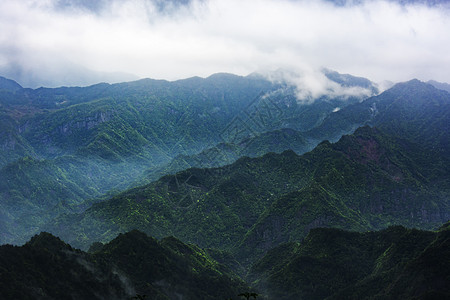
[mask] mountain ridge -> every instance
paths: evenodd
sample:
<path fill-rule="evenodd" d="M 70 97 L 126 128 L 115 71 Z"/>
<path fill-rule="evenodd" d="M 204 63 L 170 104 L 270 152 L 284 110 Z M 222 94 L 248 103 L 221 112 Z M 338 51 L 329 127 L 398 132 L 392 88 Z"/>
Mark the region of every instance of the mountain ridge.
<path fill-rule="evenodd" d="M 51 234 L 43 232 L 35 236 L 22 247 L 7 245 L 0 246 L 0 288 L 4 297 L 25 299 L 38 298 L 54 299 L 61 298 L 104 299 L 129 299 L 137 295 L 145 295 L 154 299 L 177 299 L 181 296 L 190 299 L 203 299 L 220 298 L 237 295 L 240 291 L 248 289 L 248 286 L 228 269 L 211 258 L 204 250 L 192 245 L 186 245 L 171 237 L 157 240 L 137 231 L 119 235 L 108 244 L 98 246 L 96 250 L 88 253 L 75 249 Z M 28 278 L 26 282 L 21 279 Z"/>
<path fill-rule="evenodd" d="M 437 187 L 445 194 L 449 187 L 430 184 L 418 170 L 432 169 L 434 164 L 427 160 L 416 166 L 405 151 L 412 145 L 394 143 L 397 139 L 384 135 L 378 130 L 366 127 L 348 137 L 344 137 L 336 144 L 324 142 L 309 153 L 299 156 L 290 150 L 279 154 L 271 153 L 259 158 L 241 158 L 232 165 L 211 169 L 192 169 L 163 177 L 154 183 L 123 193 L 109 201 L 96 204 L 74 220 L 64 218 L 58 221 L 67 224 L 85 223 L 91 230 L 84 233 L 92 237 L 92 228 L 109 228 L 102 220 L 116 219 L 114 228 L 121 227 L 125 230 L 133 228 L 145 229 L 156 236 L 176 233 L 179 238 L 186 239 L 206 247 L 237 247 L 243 257 L 252 257 L 257 253 L 261 253 L 294 236 L 298 238 L 305 236 L 310 228 L 332 224 L 347 228 L 362 230 L 381 228 L 393 222 L 406 222 L 401 224 L 408 225 L 433 226 L 448 219 L 448 196 L 438 196 Z M 258 246 L 257 238 L 249 239 L 251 235 L 282 238 L 263 246 Z M 280 233 L 283 224 L 273 218 L 278 215 L 293 223 L 281 231 L 290 235 Z M 222 239 L 206 238 L 211 230 L 221 232 Z M 257 226 L 279 228 L 270 234 Z M 298 212 L 305 214 L 300 220 L 289 217 Z M 239 236 L 245 234 L 244 244 L 238 245 Z M 73 227 L 70 232 L 84 232 L 81 227 Z M 447 171 L 440 179 L 445 182 L 449 175 Z M 114 211 L 121 211 L 120 217 L 110 214 Z M 76 236 L 64 238 L 73 242 Z M 429 197 L 434 197 L 434 201 L 424 201 Z M 297 199 L 311 199 L 304 203 Z M 315 199 L 323 199 L 320 205 Z M 231 240 L 225 243 L 224 236 Z M 293 203 L 291 207 L 285 203 Z M 265 221 L 264 216 L 270 217 Z"/>
<path fill-rule="evenodd" d="M 245 277 L 249 285 L 226 266 L 218 262 L 206 251 L 193 244 L 185 244 L 173 237 L 166 237 L 158 240 L 136 230 L 119 235 L 107 244 L 95 243 L 88 252 L 77 250 L 51 234 L 42 232 L 20 247 L 8 245 L 0 246 L 0 288 L 5 299 L 49 298 L 129 299 L 139 297 L 173 300 L 180 299 L 230 299 L 251 290 L 264 299 L 371 299 L 375 297 L 386 299 L 411 299 L 437 297 L 443 300 L 450 295 L 450 291 L 446 281 L 450 275 L 448 266 L 450 235 L 447 222 L 438 231 L 426 231 L 398 226 L 391 226 L 381 231 L 355 232 L 332 228 L 314 228 L 301 242 L 282 244 L 268 251 L 266 255 L 252 265 Z"/>
<path fill-rule="evenodd" d="M 5 187 L 2 195 L 11 194 L 14 187 L 14 194 L 20 203 L 30 203 L 26 210 L 40 203 L 54 203 L 39 190 L 35 189 L 37 181 L 31 178 L 48 178 L 47 186 L 53 185 L 65 189 L 63 193 L 71 196 L 65 199 L 74 206 L 49 207 L 45 204 L 39 208 L 49 210 L 51 214 L 35 214 L 33 218 L 40 221 L 31 228 L 12 210 L 8 211 L 4 221 L 26 227 L 9 234 L 5 242 L 10 242 L 16 239 L 22 242 L 30 236 L 15 235 L 21 232 L 31 232 L 55 212 L 70 212 L 99 201 L 99 197 L 134 186 L 140 182 L 148 182 L 168 173 L 186 168 L 186 158 L 221 143 L 239 144 L 242 149 L 232 154 L 228 161 L 219 160 L 219 165 L 233 161 L 243 155 L 260 155 L 270 151 L 280 152 L 287 148 L 292 148 L 287 131 L 289 127 L 309 128 L 333 111 L 337 104 L 341 106 L 356 100 L 324 98 L 309 106 L 297 103 L 293 88 L 287 83 L 272 83 L 262 77 L 249 76 L 245 77 L 229 74 L 216 74 L 206 78 L 195 78 L 172 82 L 148 79 L 120 84 L 98 84 L 84 88 L 76 87 L 21 89 L 14 92 L 8 91 L 0 97 L 1 111 L 0 126 L 4 129 L 0 134 L 0 163 L 3 168 L 17 168 L 16 173 L 30 172 L 22 178 L 30 178 L 29 183 L 19 179 L 11 183 L 11 188 Z M 28 170 L 21 169 L 23 157 L 28 157 L 50 166 L 54 175 L 51 179 L 46 174 L 38 175 L 33 168 Z M 300 153 L 314 147 L 309 141 L 302 141 L 301 133 L 293 132 L 299 138 Z M 177 162 L 171 159 L 183 156 L 182 165 L 173 167 Z M 90 185 L 82 174 L 86 174 L 94 181 Z M 197 166 L 187 161 L 189 167 Z M 5 169 L 0 173 L 11 173 Z M 208 157 L 213 153 L 204 152 Z M 60 196 L 56 201 L 63 202 Z M 262 144 L 273 141 L 267 145 Z"/>
<path fill-rule="evenodd" d="M 450 290 L 445 285 L 449 253 L 446 248 L 450 240 L 448 230 L 433 232 L 409 229 L 399 226 L 393 226 L 381 231 L 359 233 L 327 228 L 312 229 L 306 239 L 299 244 L 284 244 L 272 250 L 251 268 L 249 278 L 257 279 L 253 283 L 272 299 L 366 299 L 390 299 L 445 298 L 450 295 Z M 430 275 L 424 277 L 425 272 Z"/>
<path fill-rule="evenodd" d="M 383 299 L 447 296 L 445 263 L 439 263 L 439 257 L 448 257 L 448 221 L 450 217 L 450 185 L 449 154 L 450 94 L 417 80 L 398 84 L 379 95 L 365 99 L 321 98 L 308 106 L 298 103 L 292 87 L 280 85 L 264 94 L 258 90 L 268 82 L 218 73 L 208 80 L 193 78 L 176 85 L 150 80 L 113 86 L 101 85 L 85 89 L 41 89 L 30 99 L 31 90 L 5 91 L 0 98 L 3 129 L 0 144 L 19 158 L 0 168 L 0 176 L 9 179 L 0 181 L 0 223 L 2 240 L 25 239 L 24 230 L 52 232 L 39 234 L 21 247 L 0 246 L 0 267 L 0 282 L 11 297 L 73 294 L 83 298 L 96 298 L 94 290 L 110 299 L 146 294 L 161 299 L 229 297 L 252 290 L 236 273 L 251 282 L 262 295 L 284 299 L 364 299 L 368 294 Z M 127 189 L 131 178 L 137 178 L 150 168 L 147 179 L 158 172 L 162 177 L 147 184 Z M 28 287 L 23 285 L 25 265 L 32 268 Z M 43 270 L 50 270 L 59 278 L 52 286 L 52 277 Z M 302 152 L 318 145 L 300 156 L 293 149 Z M 88 254 L 72 247 L 89 249 Z M 34 108 L 26 105 L 36 100 Z M 217 132 L 224 124 L 226 131 Z"/>

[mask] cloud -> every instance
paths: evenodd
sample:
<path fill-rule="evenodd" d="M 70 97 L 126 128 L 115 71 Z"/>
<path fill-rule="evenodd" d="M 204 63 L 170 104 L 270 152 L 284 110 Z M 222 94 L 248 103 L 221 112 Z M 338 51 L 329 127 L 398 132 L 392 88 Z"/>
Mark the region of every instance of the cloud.
<path fill-rule="evenodd" d="M 259 72 L 267 79 L 275 83 L 288 83 L 287 89 L 295 88 L 294 92 L 296 95 L 298 101 L 304 103 L 311 103 L 317 99 L 324 96 L 328 98 L 340 98 L 343 100 L 352 97 L 364 99 L 374 95 L 379 91 L 384 91 L 379 85 L 375 84 L 368 86 L 362 86 L 355 83 L 344 85 L 330 79 L 326 74 L 331 71 L 326 69 L 318 70 L 303 66 L 303 68 L 294 71 L 281 69 L 274 71 Z"/>
<path fill-rule="evenodd" d="M 379 81 L 383 80 L 400 81 L 416 78 L 450 82 L 450 28 L 449 7 L 445 5 L 403 4 L 382 0 L 347 1 L 342 5 L 334 5 L 332 1 L 274 0 L 193 0 L 189 1 L 103 0 L 94 5 L 85 0 L 1 0 L 0 6 L 0 70 L 20 70 L 22 76 L 48 77 L 48 82 L 65 74 L 70 85 L 70 65 L 104 74 L 121 72 L 139 76 L 172 80 L 196 75 L 207 76 L 216 72 L 229 72 L 244 75 L 257 71 L 291 69 L 300 73 L 325 67 Z"/>

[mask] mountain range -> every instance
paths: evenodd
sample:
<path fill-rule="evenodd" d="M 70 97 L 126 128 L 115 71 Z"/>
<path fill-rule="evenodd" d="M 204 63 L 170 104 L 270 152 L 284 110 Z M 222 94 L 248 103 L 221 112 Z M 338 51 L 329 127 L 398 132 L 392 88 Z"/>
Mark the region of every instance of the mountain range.
<path fill-rule="evenodd" d="M 450 295 L 450 291 L 448 287 L 449 249 L 450 238 L 447 223 L 437 232 L 424 231 L 396 226 L 389 227 L 381 231 L 360 233 L 324 228 L 313 229 L 303 242 L 283 244 L 275 248 L 253 265 L 248 278 L 256 279 L 254 284 L 271 299 L 447 299 Z"/>
<path fill-rule="evenodd" d="M 185 244 L 173 237 L 157 240 L 135 230 L 118 236 L 107 244 L 94 243 L 87 253 L 76 249 L 48 233 L 41 233 L 20 247 L 8 245 L 0 246 L 0 289 L 4 299 L 229 299 L 243 299 L 251 295 L 257 299 L 447 299 L 450 295 L 448 283 L 450 264 L 450 230 L 447 222 L 437 231 L 424 231 L 396 226 L 392 226 L 381 231 L 360 233 L 328 228 L 313 229 L 301 243 L 286 243 L 273 249 L 251 267 L 245 279 L 252 282 L 252 289 L 222 262 L 232 262 L 227 255 L 212 249 L 205 250 L 191 244 Z"/>
<path fill-rule="evenodd" d="M 448 268 L 437 260 L 448 261 L 448 221 L 450 217 L 450 95 L 442 83 L 414 80 L 396 84 L 382 92 L 370 80 L 323 69 L 323 76 L 337 89 L 313 99 L 288 80 L 273 80 L 258 74 L 242 77 L 229 74 L 216 74 L 206 78 L 192 78 L 172 82 L 147 79 L 119 84 L 98 84 L 94 86 L 28 89 L 9 79 L 0 78 L 0 243 L 25 244 L 21 246 L 1 245 L 0 277 L 4 283 L 0 289 L 9 298 L 46 298 L 139 299 L 145 294 L 153 299 L 229 299 L 252 294 L 269 299 L 403 299 L 447 297 Z"/>
<path fill-rule="evenodd" d="M 297 100 L 295 87 L 285 82 L 272 82 L 257 74 L 241 77 L 229 74 L 215 74 L 205 79 L 194 78 L 173 82 L 146 79 L 134 82 L 110 85 L 100 84 L 83 88 L 73 87 L 26 89 L 14 82 L 4 78 L 0 80 L 0 117 L 2 130 L 0 136 L 0 177 L 7 178 L 0 189 L 2 216 L 1 221 L 8 229 L 1 233 L 0 242 L 25 242 L 45 222 L 63 212 L 79 212 L 94 203 L 127 188 L 150 182 L 166 174 L 175 172 L 197 164 L 178 159 L 205 151 L 211 160 L 210 165 L 223 165 L 232 162 L 243 155 L 261 155 L 267 152 L 294 149 L 302 153 L 312 149 L 317 141 L 310 142 L 301 136 L 300 132 L 312 128 L 335 109 L 361 100 L 360 98 L 339 96 L 332 98 L 325 96 L 308 105 Z M 371 93 L 376 92 L 375 86 L 366 79 L 325 71 L 331 80 L 366 89 Z M 224 143 L 236 149 L 219 158 L 212 158 L 210 148 L 221 148 Z M 286 129 L 292 129 L 295 139 L 286 136 Z M 282 138 L 286 139 L 282 145 L 277 141 Z M 269 138 L 273 142 L 266 145 Z"/>
<path fill-rule="evenodd" d="M 248 286 L 228 269 L 216 261 L 205 251 L 193 245 L 187 245 L 172 237 L 168 237 L 158 241 L 138 231 L 133 231 L 117 237 L 109 243 L 96 248 L 94 247 L 87 253 L 73 248 L 59 239 L 47 233 L 38 234 L 20 248 L 8 245 L 0 246 L 0 289 L 5 299 L 131 299 L 135 296 L 146 296 L 152 299 L 224 299 L 228 296 L 238 295 L 240 291 L 248 291 Z"/>
<path fill-rule="evenodd" d="M 86 248 L 90 242 L 97 240 L 107 241 L 119 233 L 136 228 L 156 237 L 174 234 L 186 241 L 194 242 L 204 247 L 220 247 L 243 250 L 249 242 L 249 249 L 265 251 L 282 242 L 288 242 L 294 235 L 298 239 L 304 237 L 311 228 L 321 226 L 335 226 L 357 230 L 381 229 L 391 224 L 399 224 L 430 229 L 449 219 L 449 177 L 447 148 L 448 134 L 441 131 L 450 123 L 448 111 L 449 94 L 417 81 L 411 81 L 394 87 L 380 95 L 349 106 L 333 114 L 321 124 L 333 123 L 335 128 L 349 114 L 346 109 L 366 112 L 367 118 L 354 123 L 359 125 L 370 122 L 377 124 L 376 128 L 362 127 L 352 135 L 342 137 L 337 143 L 322 142 L 314 150 L 300 156 L 290 150 L 279 154 L 272 153 L 256 158 L 242 158 L 230 165 L 209 169 L 192 168 L 172 175 L 165 176 L 153 183 L 132 189 L 99 203 L 78 214 L 62 215 L 43 229 L 55 233 L 76 246 Z M 397 128 L 393 127 L 398 120 L 396 106 L 402 107 L 406 104 L 410 107 L 404 112 Z M 423 95 L 431 96 L 434 101 L 421 100 Z M 406 135 L 400 128 L 408 128 L 409 132 L 418 134 Z M 377 113 L 372 113 L 374 103 L 378 104 Z M 386 102 L 388 97 L 393 100 L 389 106 Z M 407 100 L 417 96 L 414 102 Z M 425 89 L 422 96 L 420 89 Z"/>

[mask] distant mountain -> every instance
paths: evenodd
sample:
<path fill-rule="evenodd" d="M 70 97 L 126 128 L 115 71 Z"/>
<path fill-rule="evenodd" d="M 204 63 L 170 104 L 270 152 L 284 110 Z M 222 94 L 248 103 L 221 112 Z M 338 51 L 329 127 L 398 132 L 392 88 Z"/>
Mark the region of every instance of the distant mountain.
<path fill-rule="evenodd" d="M 22 243 L 43 224 L 60 214 L 82 212 L 92 204 L 110 198 L 115 193 L 137 183 L 145 183 L 190 167 L 216 167 L 231 163 L 243 156 L 257 157 L 271 151 L 279 153 L 289 148 L 303 154 L 325 139 L 334 141 L 365 124 L 378 127 L 385 133 L 405 139 L 415 153 L 407 172 L 427 172 L 429 182 L 441 182 L 446 173 L 442 170 L 449 150 L 449 94 L 417 80 L 399 84 L 379 95 L 365 100 L 357 97 L 322 97 L 310 104 L 299 102 L 295 95 L 295 87 L 285 83 L 272 83 L 260 76 L 241 77 L 229 74 L 216 74 L 205 79 L 193 78 L 174 82 L 147 80 L 112 85 L 100 84 L 84 88 L 30 89 L 6 90 L 0 100 L 2 107 L 1 126 L 6 129 L 0 133 L 0 160 L 3 164 L 0 175 L 8 179 L 0 188 L 0 204 L 5 229 L 0 236 L 1 242 Z M 238 216 L 238 230 L 222 245 L 229 247 L 247 233 L 268 206 L 284 194 L 296 192 L 313 182 L 309 175 L 295 178 L 299 181 L 285 189 L 279 189 L 282 180 L 293 181 L 285 174 L 263 189 L 251 194 L 253 212 Z M 181 210 L 191 210 L 194 196 L 178 198 L 176 188 L 167 201 L 167 195 L 162 195 L 162 208 L 176 206 L 175 212 L 165 216 L 163 224 L 150 229 L 154 221 L 145 220 L 146 232 L 159 237 L 173 233 L 171 218 L 180 219 L 174 223 L 191 221 L 189 215 L 178 216 Z M 121 231 L 134 229 L 135 221 L 126 224 L 96 224 L 87 211 L 87 221 L 95 228 L 83 245 L 111 226 L 115 229 L 102 238 L 108 240 Z M 366 88 L 373 86 L 365 79 L 328 71 L 329 78 L 342 85 Z M 372 228 L 369 221 L 351 217 L 355 221 L 353 229 Z M 188 226 L 179 232 L 182 238 L 191 239 L 193 234 Z M 226 210 L 231 218 L 223 230 L 233 223 L 236 208 Z M 437 166 L 434 173 L 423 167 L 432 158 L 438 160 L 428 165 Z M 200 183 L 208 189 L 215 189 L 220 180 L 216 178 L 216 182 Z M 63 237 L 70 242 L 82 239 L 82 233 Z M 217 245 L 215 241 L 204 239 L 205 244 L 196 239 L 202 246 Z M 180 184 L 177 176 L 164 179 Z M 221 196 L 212 202 L 219 204 L 226 197 Z M 66 222 L 68 217 L 62 216 L 56 222 Z M 233 181 L 242 184 L 239 173 Z M 69 226 L 78 226 L 78 221 L 71 220 Z M 444 222 L 439 214 L 433 222 Z M 415 171 L 417 158 L 422 169 Z M 206 195 L 202 189 L 202 197 L 213 197 L 214 193 Z M 436 194 L 434 190 L 424 192 L 428 196 Z M 352 215 L 354 209 L 348 210 L 343 208 L 346 214 Z M 262 174 L 275 167 L 269 164 Z M 229 197 L 247 197 L 233 193 Z M 162 188 L 154 193 L 161 197 Z M 160 208 L 156 208 L 156 215 L 161 216 Z M 377 226 L 387 223 L 384 218 Z M 271 242 L 257 251 L 271 246 Z M 222 182 L 221 189 L 229 184 Z M 148 213 L 147 207 L 140 214 Z M 262 178 L 258 184 L 266 184 Z M 441 206 L 434 211 L 443 211 Z M 57 226 L 49 224 L 51 230 Z M 202 220 L 202 215 L 194 215 Z"/>
<path fill-rule="evenodd" d="M 10 79 L 5 78 L 0 76 L 0 90 L 12 91 L 13 92 L 22 89 L 22 86 L 16 82 Z"/>
<path fill-rule="evenodd" d="M 376 85 L 364 78 L 323 69 L 322 75 L 332 89 L 316 98 L 284 77 L 282 70 L 271 78 L 256 74 L 245 77 L 222 73 L 205 78 L 196 77 L 172 82 L 148 79 L 117 84 L 102 83 L 87 87 L 25 88 L 11 80 L 0 77 L 0 243 L 22 243 L 35 233 L 45 230 L 84 250 L 90 248 L 89 254 L 75 249 L 49 234 L 38 234 L 22 247 L 0 246 L 0 287 L 12 298 L 101 298 L 113 299 L 145 294 L 157 299 L 197 299 L 230 298 L 249 287 L 230 270 L 243 274 L 251 267 L 250 278 L 264 293 L 284 299 L 363 298 L 368 294 L 383 298 L 401 298 L 447 296 L 442 280 L 446 276 L 436 261 L 436 256 L 447 256 L 448 222 L 438 233 L 404 229 L 395 225 L 431 230 L 450 219 L 450 92 L 416 80 L 397 84 L 379 95 Z M 424 277 L 425 264 L 430 266 L 431 277 Z M 387 228 L 380 233 L 355 233 Z M 336 228 L 314 230 L 319 227 Z"/>
<path fill-rule="evenodd" d="M 356 233 L 333 229 L 313 229 L 302 243 L 283 244 L 270 251 L 252 267 L 249 276 L 264 295 L 268 295 L 270 299 L 393 299 L 446 299 L 450 297 L 450 288 L 447 283 L 450 273 L 450 230 L 444 228 L 437 232 L 423 231 L 396 226 L 377 232 Z"/>
<path fill-rule="evenodd" d="M 190 167 L 218 166 L 233 162 L 243 155 L 258 156 L 272 151 L 281 152 L 287 149 L 293 149 L 301 153 L 312 149 L 319 141 L 311 141 L 300 132 L 315 127 L 338 107 L 344 107 L 362 100 L 357 97 L 330 97 L 324 96 L 310 104 L 298 102 L 295 87 L 286 82 L 273 83 L 261 76 L 242 77 L 229 74 L 215 74 L 205 79 L 196 77 L 172 82 L 148 79 L 112 85 L 104 83 L 82 88 L 76 87 L 25 89 L 7 80 L 9 89 L 0 90 L 0 174 L 8 178 L 8 184 L 0 187 L 0 205 L 5 211 L 6 228 L 16 228 L 12 233 L 9 229 L 0 236 L 0 242 L 22 243 L 32 235 L 42 223 L 62 212 L 72 212 L 82 210 L 103 197 L 139 183 L 147 183 L 164 175 Z M 367 85 L 368 80 L 342 75 L 358 84 Z M 18 203 L 14 208 L 10 203 Z"/>
<path fill-rule="evenodd" d="M 335 227 L 360 231 L 384 228 L 394 223 L 431 229 L 450 218 L 450 196 L 449 175 L 445 158 L 436 156 L 431 157 L 418 145 L 384 134 L 376 129 L 365 127 L 356 131 L 354 135 L 344 137 L 336 144 L 322 143 L 312 151 L 301 156 L 289 151 L 278 154 L 271 153 L 259 158 L 242 158 L 232 165 L 211 169 L 190 169 L 170 176 L 166 176 L 151 184 L 124 192 L 107 201 L 96 204 L 81 214 L 62 216 L 51 222 L 45 229 L 80 247 L 86 247 L 95 240 L 107 241 L 119 233 L 136 228 L 157 237 L 174 235 L 182 240 L 196 243 L 203 247 L 212 247 L 233 251 L 243 264 L 248 264 L 268 250 L 284 242 L 301 240 L 314 227 Z"/>
<path fill-rule="evenodd" d="M 258 157 L 270 152 L 281 153 L 288 149 L 292 150 L 299 154 L 302 154 L 313 149 L 315 144 L 308 141 L 301 132 L 288 128 L 267 132 L 241 140 L 236 143 L 221 143 L 211 148 L 206 149 L 197 154 L 191 155 L 179 155 L 173 159 L 167 164 L 156 170 L 152 169 L 148 171 L 143 180 L 140 181 L 141 185 L 147 183 L 154 181 L 167 174 L 175 174 L 180 171 L 190 168 L 207 168 L 218 167 L 233 163 L 240 158 L 244 156 L 251 157 Z"/>
<path fill-rule="evenodd" d="M 251 79 L 225 74 L 219 74 L 207 79 L 191 79 L 172 83 L 164 81 L 148 80 L 114 85 L 100 84 L 84 88 L 24 89 L 8 81 L 7 89 L 0 90 L 0 172 L 3 184 L 0 188 L 0 207 L 4 210 L 5 222 L 9 225 L 2 228 L 14 228 L 13 233 L 8 230 L 1 232 L 0 242 L 24 242 L 48 216 L 55 216 L 56 212 L 71 211 L 84 200 L 97 197 L 126 187 L 140 177 L 144 171 L 167 162 L 178 154 L 191 154 L 202 150 L 208 144 L 214 145 L 222 140 L 218 135 L 235 114 L 263 91 L 272 87 L 271 83 L 262 79 Z M 23 163 L 25 157 L 36 163 Z"/>
<path fill-rule="evenodd" d="M 139 80 L 138 76 L 132 74 L 120 72 L 101 72 L 93 70 L 66 60 L 60 60 L 58 61 L 46 61 L 34 66 L 25 66 L 18 63 L 8 63 L 0 66 L 0 74 L 6 77 L 11 78 L 18 82 L 24 87 L 30 88 L 49 87 L 54 88 L 62 86 L 89 86 L 101 82 L 116 83 L 128 81 Z M 74 2 L 83 2 L 82 9 L 93 11 L 101 6 L 101 0 L 95 2 L 84 0 L 77 1 L 71 0 L 59 0 L 56 4 L 58 9 L 73 9 L 74 6 L 79 6 Z M 42 71 L 45 65 L 45 72 Z"/>
<path fill-rule="evenodd" d="M 218 74 L 205 79 L 195 78 L 174 82 L 160 81 L 147 79 L 134 82 L 113 85 L 100 84 L 84 88 L 26 89 L 5 92 L 0 99 L 4 114 L 16 122 L 10 126 L 11 134 L 15 134 L 23 138 L 34 149 L 36 154 L 43 158 L 52 158 L 68 154 L 96 155 L 111 160 L 120 160 L 129 156 L 149 158 L 158 157 L 164 161 L 174 155 L 202 150 L 205 145 L 223 141 L 218 135 L 234 117 L 263 92 L 276 88 L 265 79 L 252 79 L 226 74 Z M 10 162 L 10 153 L 0 153 L 3 161 Z"/>
<path fill-rule="evenodd" d="M 397 84 L 390 89 L 377 96 L 369 98 L 361 102 L 347 107 L 329 115 L 320 125 L 310 130 L 305 135 L 319 140 L 326 139 L 333 141 L 339 140 L 343 133 L 351 132 L 360 126 L 366 125 L 377 126 L 385 131 L 412 141 L 418 141 L 428 148 L 437 151 L 449 151 L 450 148 L 448 144 L 449 139 L 450 109 L 450 93 L 437 89 L 431 85 L 415 80 L 411 81 Z"/>
<path fill-rule="evenodd" d="M 379 229 L 395 223 L 429 229 L 449 218 L 448 155 L 448 134 L 450 94 L 415 80 L 396 86 L 380 95 L 349 106 L 329 116 L 317 130 L 330 129 L 321 133 L 334 135 L 341 125 L 372 123 L 381 129 L 361 128 L 353 135 L 344 137 L 336 144 L 323 142 L 311 152 L 299 157 L 292 152 L 285 152 L 280 155 L 270 154 L 257 159 L 241 159 L 232 165 L 213 169 L 192 169 L 162 178 L 155 183 L 128 191 L 108 201 L 95 205 L 82 214 L 62 217 L 54 221 L 65 230 L 50 224 L 46 228 L 78 246 L 86 246 L 86 241 L 107 240 L 119 232 L 138 228 L 157 237 L 173 234 L 184 240 L 194 242 L 203 246 L 239 250 L 241 256 L 250 257 L 255 253 L 261 253 L 283 242 L 303 238 L 312 227 L 329 226 L 356 230 Z"/>
<path fill-rule="evenodd" d="M 446 83 L 439 82 L 432 80 L 431 80 L 426 83 L 433 85 L 435 88 L 447 91 L 448 92 L 450 92 L 450 84 Z"/>
<path fill-rule="evenodd" d="M 172 237 L 158 241 L 138 231 L 133 231 L 116 238 L 106 245 L 95 244 L 89 253 L 74 249 L 57 238 L 47 233 L 42 233 L 34 237 L 21 248 L 8 245 L 0 246 L 0 289 L 2 293 L 2 299 L 130 299 L 139 295 L 150 299 L 223 299 L 232 297 L 248 289 L 247 285 L 224 266 L 216 262 L 208 253 L 194 245 L 187 245 Z"/>
<path fill-rule="evenodd" d="M 342 74 L 335 71 L 324 69 L 323 72 L 326 77 L 334 82 L 339 84 L 343 87 L 357 87 L 364 88 L 370 90 L 371 90 L 372 94 L 377 94 L 380 92 L 379 91 L 376 85 L 372 82 L 366 78 L 361 77 L 357 77 L 349 74 Z"/>

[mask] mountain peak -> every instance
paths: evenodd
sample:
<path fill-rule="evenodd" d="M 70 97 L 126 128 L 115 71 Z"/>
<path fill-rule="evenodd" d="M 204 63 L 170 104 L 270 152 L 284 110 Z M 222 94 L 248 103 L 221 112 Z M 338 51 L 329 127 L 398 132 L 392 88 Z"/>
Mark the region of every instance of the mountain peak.
<path fill-rule="evenodd" d="M 417 92 L 418 89 L 425 90 L 423 91 L 437 90 L 435 87 L 428 83 L 423 82 L 417 79 L 413 79 L 408 81 L 395 84 L 391 89 L 392 90 L 397 90 L 408 91 L 413 93 Z"/>
<path fill-rule="evenodd" d="M 413 79 L 406 82 L 398 83 L 391 88 L 380 95 L 384 95 L 379 99 L 390 99 L 389 102 L 401 100 L 401 102 L 407 101 L 408 107 L 420 105 L 426 105 L 430 103 L 437 102 L 443 104 L 448 103 L 448 92 L 436 88 L 432 85 L 428 83 L 423 82 L 417 79 Z"/>
<path fill-rule="evenodd" d="M 207 77 L 207 78 L 211 79 L 216 78 L 237 78 L 241 77 L 241 76 L 230 73 L 222 72 L 218 72 L 220 73 L 215 73 Z"/>
<path fill-rule="evenodd" d="M 359 136 L 374 135 L 379 134 L 380 132 L 376 127 L 372 127 L 368 125 L 364 125 L 356 129 L 354 133 L 355 136 Z"/>
<path fill-rule="evenodd" d="M 324 68 L 322 71 L 325 76 L 330 80 L 335 82 L 345 87 L 360 87 L 365 88 L 372 89 L 374 93 L 378 93 L 378 91 L 370 80 L 366 78 L 362 77 L 358 77 L 348 74 L 342 74 L 335 71 Z"/>
<path fill-rule="evenodd" d="M 71 246 L 63 242 L 62 240 L 55 236 L 47 232 L 41 232 L 41 233 L 32 237 L 30 241 L 26 243 L 27 246 L 35 248 L 42 248 L 47 249 L 53 252 L 55 251 L 64 250 L 72 250 Z"/>
<path fill-rule="evenodd" d="M 426 82 L 432 85 L 436 88 L 442 90 L 446 90 L 444 91 L 450 92 L 450 84 L 443 82 L 439 82 L 434 80 L 430 80 Z"/>
<path fill-rule="evenodd" d="M 158 241 L 154 238 L 149 236 L 143 232 L 138 230 L 133 230 L 126 233 L 121 233 L 114 239 L 108 243 L 103 246 L 102 250 L 107 251 L 113 251 L 119 253 L 126 253 L 132 250 L 136 252 L 137 248 L 151 250 L 149 249 L 159 248 Z"/>
<path fill-rule="evenodd" d="M 0 76 L 0 90 L 6 90 L 14 92 L 23 88 L 22 86 L 15 81 L 4 77 Z"/>

